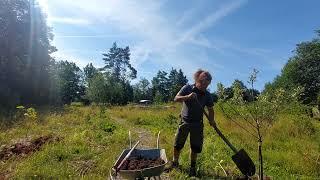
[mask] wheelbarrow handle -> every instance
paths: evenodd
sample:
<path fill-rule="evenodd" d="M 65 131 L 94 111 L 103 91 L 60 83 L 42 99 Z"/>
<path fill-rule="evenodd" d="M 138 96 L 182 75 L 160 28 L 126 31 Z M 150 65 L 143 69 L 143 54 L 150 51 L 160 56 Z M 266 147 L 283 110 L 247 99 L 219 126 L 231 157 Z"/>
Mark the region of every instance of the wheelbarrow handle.
<path fill-rule="evenodd" d="M 118 172 L 123 164 L 130 156 L 133 151 L 137 146 L 140 142 L 141 141 L 137 141 L 137 142 L 128 153 L 120 163 L 115 169 L 116 169 L 116 172 Z"/>
<path fill-rule="evenodd" d="M 131 131 L 129 129 L 129 143 L 130 143 L 129 147 L 131 150 L 132 146 L 131 135 Z"/>
<path fill-rule="evenodd" d="M 157 141 L 157 149 L 159 149 L 159 141 L 160 133 L 161 131 L 158 132 Z"/>

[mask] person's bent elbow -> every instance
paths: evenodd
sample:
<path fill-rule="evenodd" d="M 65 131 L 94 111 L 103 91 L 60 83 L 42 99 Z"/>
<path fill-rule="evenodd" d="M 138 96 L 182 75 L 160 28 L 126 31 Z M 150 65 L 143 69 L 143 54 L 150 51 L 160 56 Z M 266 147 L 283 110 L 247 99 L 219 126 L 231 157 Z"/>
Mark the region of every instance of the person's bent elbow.
<path fill-rule="evenodd" d="M 176 95 L 174 99 L 174 102 L 181 102 L 185 101 L 185 96 Z"/>

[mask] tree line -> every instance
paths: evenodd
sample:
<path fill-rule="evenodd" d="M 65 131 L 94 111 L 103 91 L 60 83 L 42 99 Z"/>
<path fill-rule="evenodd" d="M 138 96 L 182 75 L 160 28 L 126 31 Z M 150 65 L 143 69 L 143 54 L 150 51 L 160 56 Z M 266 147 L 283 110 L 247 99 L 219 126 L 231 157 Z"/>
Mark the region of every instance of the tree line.
<path fill-rule="evenodd" d="M 41 10 L 40 6 L 34 0 L 4 0 L 0 2 L 0 78 L 1 82 L 0 91 L 0 104 L 1 108 L 13 108 L 17 105 L 21 104 L 44 105 L 51 105 L 68 104 L 77 101 L 118 104 L 125 104 L 129 102 L 133 102 L 143 99 L 155 100 L 159 102 L 167 102 L 172 98 L 174 93 L 186 83 L 187 79 L 182 70 L 173 69 L 168 73 L 164 71 L 159 71 L 151 82 L 143 78 L 136 84 L 132 85 L 131 81 L 137 77 L 137 70 L 130 63 L 130 47 L 121 48 L 115 42 L 107 53 L 102 54 L 102 59 L 105 63 L 104 67 L 96 68 L 90 63 L 83 69 L 79 68 L 75 63 L 64 60 L 57 60 L 50 55 L 57 50 L 51 43 L 53 39 L 52 29 L 46 25 L 46 16 Z"/>
<path fill-rule="evenodd" d="M 316 30 L 316 37 L 309 41 L 305 41 L 297 44 L 295 50 L 293 51 L 294 55 L 289 59 L 282 69 L 280 74 L 275 77 L 273 81 L 266 83 L 264 89 L 260 92 L 252 87 L 251 88 L 247 88 L 242 81 L 236 79 L 230 87 L 224 87 L 223 83 L 218 83 L 216 94 L 220 100 L 230 100 L 237 104 L 247 102 L 255 101 L 259 96 L 269 102 L 281 102 L 284 104 L 292 102 L 296 102 L 310 106 L 317 106 L 320 111 L 320 30 Z"/>
<path fill-rule="evenodd" d="M 284 66 L 281 71 L 281 74 L 276 77 L 273 81 L 266 84 L 264 89 L 264 93 L 268 94 L 272 99 L 272 94 L 275 94 L 279 89 L 286 91 L 285 95 L 288 96 L 298 94 L 298 100 L 304 104 L 309 104 L 316 105 L 314 104 L 320 105 L 320 30 L 316 30 L 316 37 L 309 41 L 302 42 L 297 45 L 293 55 Z"/>
<path fill-rule="evenodd" d="M 170 72 L 162 71 L 158 71 L 155 77 L 150 81 L 145 78 L 141 78 L 135 85 L 131 85 L 131 80 L 136 78 L 137 71 L 130 65 L 130 51 L 129 47 L 122 48 L 118 47 L 116 43 L 113 43 L 113 45 L 107 53 L 103 54 L 105 63 L 105 66 L 101 68 L 96 68 L 90 63 L 83 69 L 85 82 L 84 85 L 86 90 L 83 95 L 84 95 L 86 101 L 100 103 L 119 104 L 123 105 L 129 102 L 137 102 L 143 99 L 159 102 L 167 102 L 173 99 L 174 95 L 179 91 L 181 87 L 187 83 L 188 81 L 181 69 L 179 70 L 172 68 Z"/>
<path fill-rule="evenodd" d="M 101 60 L 105 62 L 103 67 L 94 67 L 92 62 L 82 69 L 72 62 L 55 59 L 50 55 L 57 50 L 51 43 L 54 37 L 51 28 L 47 26 L 46 17 L 37 3 L 33 0 L 1 0 L 0 6 L 0 109 L 13 108 L 19 105 L 55 105 L 68 104 L 75 101 L 115 104 L 125 104 L 143 99 L 147 99 L 157 102 L 167 102 L 172 100 L 181 87 L 189 81 L 181 69 L 172 69 L 168 72 L 159 70 L 150 81 L 142 77 L 135 85 L 131 81 L 137 78 L 137 70 L 130 64 L 130 47 L 120 47 L 114 42 L 110 49 L 101 55 Z M 264 89 L 261 93 L 271 100 L 280 92 L 285 91 L 284 96 L 289 97 L 297 95 L 299 102 L 306 104 L 319 104 L 320 95 L 320 31 L 317 31 L 317 36 L 310 41 L 302 42 L 297 45 L 294 54 L 283 68 L 280 74 L 273 81 L 266 84 Z M 238 103 L 255 101 L 260 92 L 252 87 L 246 87 L 242 81 L 236 79 L 230 87 L 226 87 L 221 83 L 217 83 L 217 90 L 213 95 L 214 99 L 229 100 Z"/>

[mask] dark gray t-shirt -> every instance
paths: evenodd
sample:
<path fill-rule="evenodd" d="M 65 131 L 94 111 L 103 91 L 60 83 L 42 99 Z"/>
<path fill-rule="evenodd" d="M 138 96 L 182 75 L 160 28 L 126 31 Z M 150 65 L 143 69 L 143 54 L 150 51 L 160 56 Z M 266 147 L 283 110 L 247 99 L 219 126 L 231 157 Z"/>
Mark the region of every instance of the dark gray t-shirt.
<path fill-rule="evenodd" d="M 210 93 L 206 90 L 206 91 L 202 93 L 198 90 L 196 89 L 195 85 L 184 85 L 178 93 L 178 95 L 183 96 L 190 94 L 190 93 L 195 92 L 200 103 L 202 107 L 199 107 L 198 103 L 197 103 L 196 99 L 188 100 L 183 102 L 181 113 L 182 120 L 187 123 L 202 123 L 203 121 L 203 108 L 206 106 L 211 108 L 214 104 L 213 99 Z"/>

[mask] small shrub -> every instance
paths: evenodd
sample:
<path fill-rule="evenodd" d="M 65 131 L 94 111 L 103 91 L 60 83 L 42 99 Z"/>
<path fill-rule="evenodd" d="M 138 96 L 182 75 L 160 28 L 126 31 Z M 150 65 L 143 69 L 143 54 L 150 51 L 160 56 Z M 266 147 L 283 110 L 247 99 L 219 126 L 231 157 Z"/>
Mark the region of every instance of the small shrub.
<path fill-rule="evenodd" d="M 303 134 L 309 136 L 313 135 L 316 131 L 315 127 L 314 126 L 311 121 L 312 119 L 309 118 L 305 116 L 301 116 L 299 117 L 298 117 L 294 119 L 295 123 L 296 124 L 298 128 L 299 134 Z"/>
<path fill-rule="evenodd" d="M 138 117 L 133 119 L 132 120 L 133 124 L 136 125 L 149 125 L 152 123 L 149 122 L 147 122 L 149 121 L 140 117 Z"/>
<path fill-rule="evenodd" d="M 103 119 L 106 118 L 106 107 L 105 106 L 101 106 L 100 109 L 99 117 Z"/>
<path fill-rule="evenodd" d="M 90 123 L 91 118 L 89 114 L 87 114 L 84 119 L 85 119 L 86 122 Z"/>
<path fill-rule="evenodd" d="M 33 108 L 28 108 L 26 111 L 26 113 L 24 113 L 24 116 L 34 121 L 37 120 L 37 113 L 35 109 Z"/>
<path fill-rule="evenodd" d="M 73 102 L 69 105 L 73 106 L 78 107 L 83 107 L 85 105 L 81 102 Z"/>
<path fill-rule="evenodd" d="M 104 131 L 109 133 L 113 133 L 116 128 L 117 127 L 113 124 L 106 122 L 101 122 L 100 125 L 100 129 Z"/>
<path fill-rule="evenodd" d="M 171 114 L 169 114 L 164 120 L 167 124 L 172 125 L 177 123 L 178 118 L 175 116 Z"/>
<path fill-rule="evenodd" d="M 37 113 L 35 109 L 31 107 L 26 109 L 24 106 L 18 106 L 16 107 L 17 111 L 15 117 L 16 115 L 16 119 L 24 117 L 28 119 L 31 119 L 32 121 L 36 121 L 38 116 L 37 117 Z"/>

